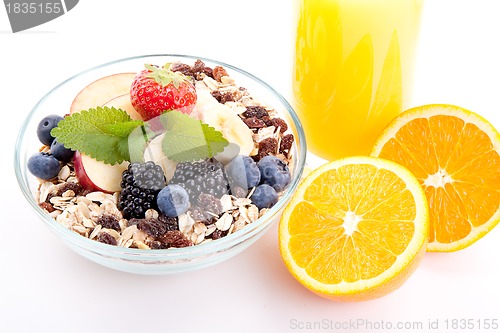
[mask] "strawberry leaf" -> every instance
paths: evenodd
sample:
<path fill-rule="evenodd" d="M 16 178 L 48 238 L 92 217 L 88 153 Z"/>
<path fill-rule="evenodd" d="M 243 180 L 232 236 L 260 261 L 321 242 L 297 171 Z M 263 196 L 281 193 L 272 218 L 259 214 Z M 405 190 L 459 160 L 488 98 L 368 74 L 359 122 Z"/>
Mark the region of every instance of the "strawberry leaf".
<path fill-rule="evenodd" d="M 150 72 L 147 77 L 154 79 L 154 81 L 164 87 L 169 86 L 167 85 L 172 84 L 177 89 L 179 89 L 180 85 L 185 82 L 189 82 L 188 78 L 180 72 L 174 72 L 170 70 L 170 64 L 167 63 L 164 67 L 157 67 L 153 65 L 145 64 L 146 69 Z"/>

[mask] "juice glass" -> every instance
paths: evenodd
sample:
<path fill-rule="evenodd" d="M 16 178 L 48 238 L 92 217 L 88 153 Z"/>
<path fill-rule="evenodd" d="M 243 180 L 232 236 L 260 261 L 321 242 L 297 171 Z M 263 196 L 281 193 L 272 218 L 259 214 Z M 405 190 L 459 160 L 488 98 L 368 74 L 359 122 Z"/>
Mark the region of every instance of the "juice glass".
<path fill-rule="evenodd" d="M 348 156 L 369 154 L 377 136 L 392 119 L 408 106 L 412 85 L 412 74 L 423 0 L 296 0 L 298 12 L 293 79 L 293 89 L 294 103 L 305 130 L 309 152 L 323 159 L 330 160 Z"/>

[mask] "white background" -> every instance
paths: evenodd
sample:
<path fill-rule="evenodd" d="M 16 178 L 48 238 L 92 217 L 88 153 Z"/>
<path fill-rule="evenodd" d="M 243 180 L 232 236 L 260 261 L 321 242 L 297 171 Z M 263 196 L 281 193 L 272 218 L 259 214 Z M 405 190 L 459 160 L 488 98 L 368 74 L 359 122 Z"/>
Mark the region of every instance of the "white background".
<path fill-rule="evenodd" d="M 13 145 L 24 116 L 47 91 L 68 77 L 88 68 L 116 59 L 135 55 L 158 53 L 184 53 L 212 58 L 236 65 L 262 78 L 288 97 L 292 55 L 293 15 L 291 0 L 257 0 L 249 1 L 211 0 L 154 1 L 82 0 L 74 9 L 56 20 L 22 33 L 11 34 L 4 7 L 0 9 L 0 93 L 3 127 L 0 132 L 5 151 L 2 159 L 1 206 L 4 212 L 1 219 L 0 286 L 0 332 L 264 332 L 315 331 L 299 329 L 293 324 L 325 320 L 344 322 L 366 319 L 374 323 L 407 321 L 423 323 L 425 333 L 429 320 L 439 320 L 440 332 L 454 332 L 460 330 L 445 330 L 445 319 L 500 319 L 500 226 L 468 249 L 452 254 L 427 254 L 418 270 L 400 289 L 382 299 L 361 303 L 335 303 L 318 297 L 306 290 L 289 275 L 278 254 L 276 224 L 263 238 L 242 254 L 214 267 L 178 276 L 139 276 L 111 270 L 90 262 L 67 249 L 37 218 L 22 198 L 12 168 Z M 417 68 L 414 105 L 429 103 L 452 103 L 477 111 L 500 129 L 499 101 L 500 53 L 498 46 L 500 1 L 495 0 L 429 0 L 425 9 Z M 374 331 L 360 328 L 335 331 L 352 332 Z M 477 326 L 469 332 L 489 332 L 493 330 L 479 330 Z"/>

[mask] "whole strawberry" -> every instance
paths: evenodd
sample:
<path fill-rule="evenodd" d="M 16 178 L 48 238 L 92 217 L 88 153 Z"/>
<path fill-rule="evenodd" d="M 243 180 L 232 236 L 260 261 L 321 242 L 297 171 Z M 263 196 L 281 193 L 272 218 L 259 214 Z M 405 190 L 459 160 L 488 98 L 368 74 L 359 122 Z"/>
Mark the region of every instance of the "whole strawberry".
<path fill-rule="evenodd" d="M 131 86 L 130 97 L 131 95 L 131 104 L 142 117 L 146 121 L 156 117 L 166 111 L 177 110 L 186 114 L 190 114 L 195 105 L 197 100 L 196 89 L 189 79 L 184 75 L 179 72 L 174 72 L 169 69 L 170 64 L 166 64 L 163 68 L 145 64 L 146 69 L 137 74 Z"/>

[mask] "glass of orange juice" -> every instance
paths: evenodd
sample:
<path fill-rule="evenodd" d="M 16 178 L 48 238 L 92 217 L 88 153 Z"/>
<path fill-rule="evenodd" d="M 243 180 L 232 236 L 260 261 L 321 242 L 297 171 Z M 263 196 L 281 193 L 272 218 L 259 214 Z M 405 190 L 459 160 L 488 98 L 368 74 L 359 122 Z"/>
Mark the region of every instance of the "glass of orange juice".
<path fill-rule="evenodd" d="M 353 155 L 368 155 L 376 138 L 390 121 L 409 105 L 412 86 L 412 75 L 423 0 L 296 0 L 298 15 L 296 33 L 293 81 L 293 91 L 294 103 L 305 130 L 309 152 L 325 160 L 330 160 Z"/>

